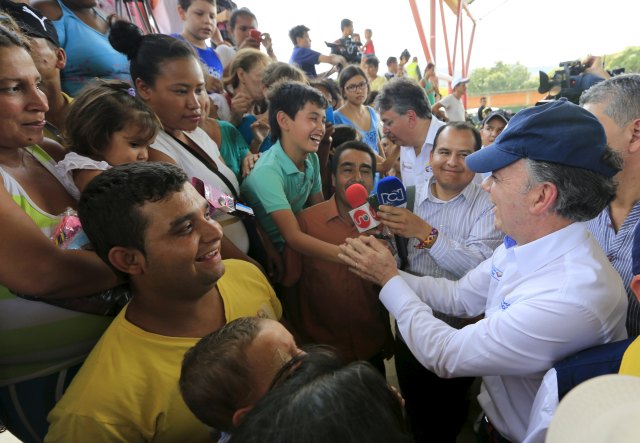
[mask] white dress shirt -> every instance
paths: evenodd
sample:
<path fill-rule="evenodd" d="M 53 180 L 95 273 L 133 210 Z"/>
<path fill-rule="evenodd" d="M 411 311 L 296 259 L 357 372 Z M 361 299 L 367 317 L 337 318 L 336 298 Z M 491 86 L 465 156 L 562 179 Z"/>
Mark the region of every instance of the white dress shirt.
<path fill-rule="evenodd" d="M 484 411 L 499 432 L 513 442 L 521 442 L 525 437 L 533 401 L 544 374 L 556 362 L 583 349 L 627 337 L 624 324 L 628 300 L 621 279 L 583 223 L 575 223 L 535 241 L 519 246 L 508 237 L 492 256 L 456 282 L 442 278 L 418 277 L 405 273 L 391 279 L 381 290 L 380 299 L 397 320 L 399 329 L 411 351 L 424 366 L 441 377 L 483 376 L 483 387 L 478 399 Z M 431 308 L 458 317 L 473 317 L 485 313 L 485 319 L 458 330 L 435 318 Z"/>
<path fill-rule="evenodd" d="M 416 156 L 414 147 L 408 146 L 401 146 L 400 153 L 400 164 L 402 181 L 405 186 L 416 186 L 427 181 L 432 175 L 430 164 L 430 154 L 436 134 L 439 128 L 445 124 L 433 116 L 423 145 L 419 154 Z"/>

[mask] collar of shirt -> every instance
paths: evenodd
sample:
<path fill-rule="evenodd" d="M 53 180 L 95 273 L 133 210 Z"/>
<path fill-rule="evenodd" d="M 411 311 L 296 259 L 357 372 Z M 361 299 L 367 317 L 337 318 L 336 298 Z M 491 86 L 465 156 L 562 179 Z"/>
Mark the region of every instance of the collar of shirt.
<path fill-rule="evenodd" d="M 587 240 L 589 236 L 585 223 L 581 222 L 575 222 L 561 229 L 536 240 L 521 246 L 516 246 L 508 249 L 508 253 L 512 254 L 516 261 L 519 273 L 523 276 L 534 273 L 544 266 L 548 263 L 564 255 L 569 251 Z"/>
<path fill-rule="evenodd" d="M 286 175 L 304 174 L 306 170 L 308 172 L 311 166 L 310 161 L 307 154 L 304 161 L 305 165 L 305 171 L 300 171 L 291 158 L 287 155 L 282 146 L 279 140 L 269 149 L 275 150 L 274 152 L 282 168 Z"/>
<path fill-rule="evenodd" d="M 426 200 L 436 203 L 444 203 L 444 204 L 452 202 L 460 198 L 463 198 L 468 201 L 472 200 L 474 192 L 477 192 L 477 185 L 472 180 L 458 195 L 451 199 L 446 201 L 440 199 L 433 194 L 431 185 L 435 183 L 435 176 L 431 176 L 429 180 L 418 185 L 416 187 L 415 207 L 419 206 Z"/>

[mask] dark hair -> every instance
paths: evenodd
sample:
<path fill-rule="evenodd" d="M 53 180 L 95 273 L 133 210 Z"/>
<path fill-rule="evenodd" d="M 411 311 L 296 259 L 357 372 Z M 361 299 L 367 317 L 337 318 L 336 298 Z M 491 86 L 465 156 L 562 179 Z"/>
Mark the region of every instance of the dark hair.
<path fill-rule="evenodd" d="M 380 91 L 378 90 L 374 90 L 376 91 L 370 91 L 364 103 L 365 106 L 372 106 L 375 102 L 375 100 L 379 94 Z"/>
<path fill-rule="evenodd" d="M 436 149 L 438 140 L 441 133 L 446 129 L 461 131 L 467 131 L 471 133 L 473 137 L 474 141 L 474 151 L 478 151 L 482 147 L 482 142 L 480 132 L 473 126 L 470 123 L 458 121 L 453 122 L 449 122 L 438 129 L 435 136 L 433 143 L 432 150 Z"/>
<path fill-rule="evenodd" d="M 255 14 L 245 7 L 243 7 L 233 11 L 228 21 L 229 29 L 233 31 L 236 26 L 237 18 L 240 16 L 245 16 L 250 17 L 257 22 L 257 18 L 256 18 Z M 241 42 L 235 42 L 238 44 Z"/>
<path fill-rule="evenodd" d="M 429 102 L 424 89 L 411 80 L 403 78 L 394 78 L 383 86 L 375 101 L 376 110 L 380 113 L 382 113 L 392 109 L 400 115 L 406 114 L 409 110 L 413 110 L 419 118 L 428 119 L 432 118 Z"/>
<path fill-rule="evenodd" d="M 307 103 L 312 103 L 323 109 L 327 108 L 328 104 L 324 96 L 317 90 L 303 83 L 290 81 L 284 81 L 277 84 L 270 90 L 268 98 L 269 108 L 269 122 L 271 130 L 271 136 L 273 140 L 279 139 L 281 135 L 281 131 L 277 119 L 278 112 L 283 112 L 292 119 L 295 119 L 297 113 L 304 108 Z"/>
<path fill-rule="evenodd" d="M 379 67 L 379 60 L 376 56 L 372 55 L 373 56 L 366 57 L 365 60 L 365 65 L 371 65 L 377 68 Z"/>
<path fill-rule="evenodd" d="M 149 222 L 139 210 L 146 202 L 157 202 L 165 199 L 174 193 L 181 192 L 188 178 L 184 171 L 175 165 L 161 162 L 137 162 L 116 166 L 103 172 L 91 181 L 82 193 L 78 205 L 78 214 L 83 228 L 98 255 L 106 263 L 120 276 L 126 277 L 126 275 L 113 267 L 108 257 L 109 251 L 114 247 L 119 246 L 136 249 L 145 255 L 145 233 Z"/>
<path fill-rule="evenodd" d="M 361 141 L 355 140 L 347 141 L 343 143 L 338 146 L 333 154 L 331 162 L 331 171 L 332 175 L 336 175 L 339 164 L 341 154 L 347 150 L 355 150 L 367 153 L 371 157 L 372 173 L 374 176 L 376 172 L 376 161 L 374 153 L 369 145 Z"/>
<path fill-rule="evenodd" d="M 343 30 L 347 27 L 352 26 L 353 24 L 352 20 L 344 18 L 341 22 L 341 30 Z"/>
<path fill-rule="evenodd" d="M 391 390 L 382 375 L 367 362 L 355 362 L 343 367 L 334 355 L 326 352 L 311 352 L 295 359 L 284 369 L 288 371 L 286 379 L 278 384 L 257 403 L 231 437 L 231 442 L 292 443 L 296 442 L 315 443 L 332 441 L 346 443 L 402 443 L 412 441 L 406 425 L 400 400 Z"/>
<path fill-rule="evenodd" d="M 138 129 L 139 140 L 149 140 L 153 138 L 160 128 L 160 123 L 154 112 L 141 100 L 137 98 L 129 83 L 117 80 L 105 80 L 97 79 L 82 89 L 70 106 L 65 120 L 64 135 L 66 146 L 69 150 L 97 160 L 103 159 L 102 151 L 109 143 L 114 133 L 123 129 L 129 124 L 135 124 Z"/>
<path fill-rule="evenodd" d="M 619 127 L 623 127 L 633 120 L 640 118 L 640 74 L 626 74 L 624 75 L 619 75 L 596 84 L 592 86 L 583 93 L 580 98 L 580 105 L 592 103 L 605 105 L 603 110 L 604 114 L 611 118 Z"/>
<path fill-rule="evenodd" d="M 286 80 L 302 82 L 303 83 L 308 84 L 308 80 L 304 72 L 295 66 L 284 62 L 271 62 L 265 69 L 262 76 L 262 84 L 268 89 L 278 82 Z"/>
<path fill-rule="evenodd" d="M 596 172 L 581 168 L 543 161 L 538 161 L 527 158 L 525 163 L 529 176 L 528 190 L 540 183 L 549 182 L 557 188 L 557 199 L 551 211 L 573 222 L 579 222 L 591 220 L 607 207 L 616 195 L 617 181 L 614 177 L 608 177 Z M 607 146 L 603 154 L 601 162 L 606 166 L 616 169 L 622 169 L 622 159 L 617 153 Z"/>
<path fill-rule="evenodd" d="M 252 381 L 247 356 L 247 349 L 259 333 L 263 320 L 257 317 L 245 317 L 231 321 L 220 329 L 204 337 L 185 354 L 180 375 L 179 384 L 182 397 L 189 408 L 198 419 L 207 425 L 222 431 L 230 431 L 233 427 L 233 414 L 238 410 L 248 405 L 251 400 Z"/>
<path fill-rule="evenodd" d="M 338 79 L 340 90 L 344 97 L 344 89 L 347 82 L 353 78 L 357 76 L 362 76 L 367 84 L 367 90 L 369 86 L 368 78 L 364 72 L 359 66 L 355 65 L 349 65 L 343 69 L 340 74 Z"/>
<path fill-rule="evenodd" d="M 331 105 L 335 108 L 336 104 L 342 96 L 339 89 L 334 80 L 328 78 L 320 79 L 316 78 L 310 82 L 310 85 L 315 88 L 323 88 L 327 90 L 331 96 L 332 101 Z"/>
<path fill-rule="evenodd" d="M 193 1 L 194 0 L 178 0 L 178 3 L 181 8 L 185 11 L 190 7 Z M 216 8 L 217 4 L 216 0 L 204 0 L 207 2 L 211 4 Z"/>
<path fill-rule="evenodd" d="M 409 51 L 406 49 L 404 49 L 400 55 L 401 60 L 403 58 L 409 60 L 411 56 Z"/>
<path fill-rule="evenodd" d="M 294 46 L 297 46 L 297 38 L 303 38 L 305 33 L 307 33 L 310 29 L 307 27 L 303 25 L 298 25 L 294 27 L 289 31 L 289 36 Z"/>
<path fill-rule="evenodd" d="M 390 58 L 389 56 L 386 62 L 386 65 L 389 66 L 394 63 L 398 63 L 398 61 L 396 57 L 392 56 Z"/>
<path fill-rule="evenodd" d="M 331 146 L 335 147 L 339 146 L 345 142 L 352 141 L 361 141 L 362 137 L 356 128 L 350 125 L 344 124 L 340 124 L 335 126 L 334 127 L 334 132 L 332 136 L 332 142 Z"/>
<path fill-rule="evenodd" d="M 164 34 L 152 34 L 146 35 L 135 25 L 122 20 L 117 20 L 111 26 L 109 40 L 114 49 L 126 55 L 130 62 L 130 74 L 134 85 L 138 78 L 147 84 L 153 86 L 163 63 L 169 60 L 191 58 L 200 61 L 189 43 Z"/>

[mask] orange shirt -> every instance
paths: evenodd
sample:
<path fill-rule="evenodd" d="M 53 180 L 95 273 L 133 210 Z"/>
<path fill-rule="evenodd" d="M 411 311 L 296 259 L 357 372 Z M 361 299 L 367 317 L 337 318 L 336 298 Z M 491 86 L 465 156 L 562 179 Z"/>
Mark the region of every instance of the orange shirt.
<path fill-rule="evenodd" d="M 299 317 L 294 323 L 304 342 L 332 345 L 346 361 L 369 359 L 380 352 L 391 335 L 388 313 L 378 299 L 379 288 L 350 272 L 347 266 L 301 255 L 286 246 L 284 256 L 287 273 L 284 284 L 290 286 L 298 281 Z M 337 245 L 344 243 L 346 237 L 358 237 L 358 231 L 352 224 L 340 217 L 334 196 L 331 199 L 306 209 L 299 213 L 297 217 L 302 231 L 318 239 Z"/>

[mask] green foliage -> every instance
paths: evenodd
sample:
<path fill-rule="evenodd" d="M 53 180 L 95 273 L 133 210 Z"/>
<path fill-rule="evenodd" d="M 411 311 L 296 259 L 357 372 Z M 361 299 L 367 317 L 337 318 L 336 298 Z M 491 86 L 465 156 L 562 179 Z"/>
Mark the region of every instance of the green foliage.
<path fill-rule="evenodd" d="M 511 91 L 533 89 L 537 88 L 538 79 L 533 76 L 525 66 L 519 63 L 513 64 L 506 64 L 500 61 L 494 67 L 488 68 L 479 68 L 472 71 L 468 88 L 470 94 L 474 95 L 491 92 Z"/>
<path fill-rule="evenodd" d="M 605 68 L 609 70 L 619 68 L 626 68 L 625 73 L 640 73 L 640 46 L 631 46 L 618 53 L 609 55 L 605 57 Z"/>

